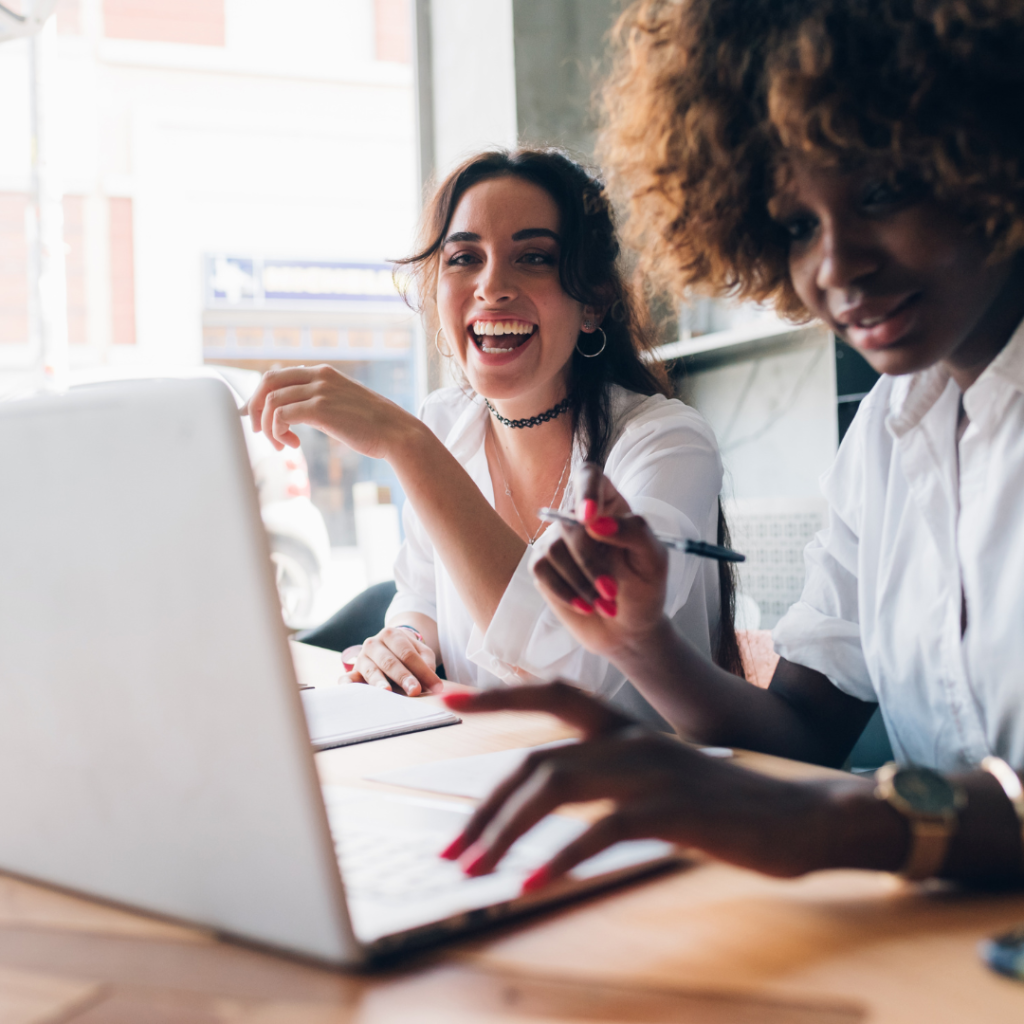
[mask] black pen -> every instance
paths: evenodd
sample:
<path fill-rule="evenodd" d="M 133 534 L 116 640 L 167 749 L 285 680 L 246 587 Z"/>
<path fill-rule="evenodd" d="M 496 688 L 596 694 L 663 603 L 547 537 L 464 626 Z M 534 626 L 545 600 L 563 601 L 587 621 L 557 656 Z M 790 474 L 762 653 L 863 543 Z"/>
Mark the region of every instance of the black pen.
<path fill-rule="evenodd" d="M 745 555 L 728 548 L 701 541 L 680 538 L 655 532 L 654 537 L 667 547 L 682 551 L 686 553 L 719 561 L 742 562 L 746 559 Z M 537 514 L 541 520 L 549 522 L 557 521 L 577 525 L 583 525 L 573 515 L 551 508 L 540 508 Z"/>

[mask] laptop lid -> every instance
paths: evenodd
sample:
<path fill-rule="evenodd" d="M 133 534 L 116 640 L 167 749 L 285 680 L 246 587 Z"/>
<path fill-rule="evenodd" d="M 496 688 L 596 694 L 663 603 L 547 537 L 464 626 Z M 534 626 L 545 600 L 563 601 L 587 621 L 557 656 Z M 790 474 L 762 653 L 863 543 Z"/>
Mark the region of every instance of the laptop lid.
<path fill-rule="evenodd" d="M 0 405 L 0 789 L 0 869 L 335 963 L 353 963 L 362 957 L 351 930 L 282 620 L 237 408 L 223 382 L 198 379 L 123 382 Z"/>

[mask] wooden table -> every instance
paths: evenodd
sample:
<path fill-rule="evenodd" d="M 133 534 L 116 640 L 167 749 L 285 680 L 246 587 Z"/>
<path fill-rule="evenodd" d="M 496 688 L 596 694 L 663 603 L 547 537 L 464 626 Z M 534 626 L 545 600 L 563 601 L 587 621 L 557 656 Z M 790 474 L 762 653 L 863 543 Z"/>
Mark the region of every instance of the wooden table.
<path fill-rule="evenodd" d="M 995 976 L 982 965 L 974 949 L 980 939 L 1024 920 L 1024 895 L 990 895 L 921 890 L 890 876 L 851 871 L 824 872 L 796 881 L 778 881 L 716 863 L 702 863 L 446 945 L 371 974 L 347 975 L 222 941 L 202 931 L 170 924 L 0 875 L 0 1024 L 389 1024 L 496 1024 L 600 1021 L 788 1024 L 857 1022 L 1024 1022 L 1024 985 Z M 363 777 L 393 767 L 547 741 L 566 734 L 558 724 L 542 716 L 504 714 L 474 717 L 457 726 L 326 752 L 317 757 L 323 781 L 383 788 Z M 807 776 L 824 770 L 743 753 L 740 761 L 778 775 Z M 310 657 L 325 682 L 334 681 L 335 661 Z"/>

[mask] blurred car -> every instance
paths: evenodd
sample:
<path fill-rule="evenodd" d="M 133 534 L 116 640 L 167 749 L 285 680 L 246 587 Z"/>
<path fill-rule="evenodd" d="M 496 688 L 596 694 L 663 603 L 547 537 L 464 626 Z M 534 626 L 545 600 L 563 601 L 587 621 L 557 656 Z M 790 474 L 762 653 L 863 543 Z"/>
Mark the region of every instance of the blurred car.
<path fill-rule="evenodd" d="M 311 625 L 310 616 L 326 568 L 330 560 L 330 542 L 323 516 L 310 499 L 310 484 L 307 464 L 301 449 L 286 448 L 279 453 L 262 433 L 254 434 L 245 421 L 243 433 L 258 492 L 261 516 L 268 535 L 283 618 L 288 627 L 296 629 Z M 161 373 L 133 371 L 123 375 L 106 368 L 73 374 L 71 386 L 75 388 L 117 380 L 172 376 L 187 377 L 204 376 L 217 377 L 227 384 L 239 409 L 243 408 L 258 384 L 262 374 L 254 370 L 206 365 L 187 372 Z"/>

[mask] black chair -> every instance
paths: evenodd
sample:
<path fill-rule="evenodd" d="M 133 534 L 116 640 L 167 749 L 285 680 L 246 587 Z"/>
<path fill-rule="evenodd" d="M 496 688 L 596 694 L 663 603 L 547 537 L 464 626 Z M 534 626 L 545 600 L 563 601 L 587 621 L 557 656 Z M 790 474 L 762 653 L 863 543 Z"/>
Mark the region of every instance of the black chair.
<path fill-rule="evenodd" d="M 876 708 L 854 747 L 847 761 L 848 770 L 858 774 L 871 774 L 882 765 L 894 759 L 894 755 L 880 710 Z"/>
<path fill-rule="evenodd" d="M 368 588 L 359 594 L 321 625 L 295 634 L 292 639 L 315 646 L 340 652 L 351 646 L 360 644 L 383 629 L 385 615 L 396 593 L 396 584 L 392 581 L 384 581 Z M 436 670 L 439 677 L 445 678 L 443 665 L 439 665 Z"/>
<path fill-rule="evenodd" d="M 385 581 L 367 588 L 322 624 L 294 635 L 293 639 L 315 646 L 340 652 L 351 646 L 358 644 L 383 629 L 385 613 L 396 593 L 396 584 L 392 581 Z"/>

